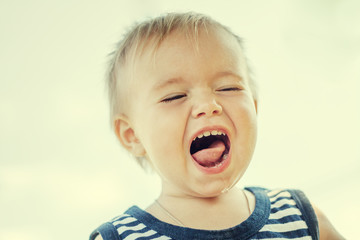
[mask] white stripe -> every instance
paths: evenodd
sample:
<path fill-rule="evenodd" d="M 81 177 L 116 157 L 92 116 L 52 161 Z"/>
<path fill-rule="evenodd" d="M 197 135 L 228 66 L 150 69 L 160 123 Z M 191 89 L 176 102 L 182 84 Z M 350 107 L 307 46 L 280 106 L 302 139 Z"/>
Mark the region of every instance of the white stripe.
<path fill-rule="evenodd" d="M 134 240 L 141 237 L 146 237 L 156 234 L 156 232 L 152 230 L 148 231 L 144 233 L 134 233 L 129 235 L 125 238 L 123 239 L 126 240 Z"/>
<path fill-rule="evenodd" d="M 111 222 L 116 221 L 121 218 L 127 217 L 131 216 L 127 214 L 122 214 L 122 215 L 115 217 L 110 221 L 113 221 Z"/>
<path fill-rule="evenodd" d="M 126 231 L 128 230 L 135 231 L 141 230 L 145 228 L 146 226 L 143 224 L 141 223 L 135 226 L 120 226 L 117 230 L 120 235 Z"/>
<path fill-rule="evenodd" d="M 137 221 L 137 219 L 133 217 L 127 217 L 127 218 L 120 220 L 114 221 L 113 224 L 114 226 L 118 224 L 126 224 Z"/>
<path fill-rule="evenodd" d="M 307 229 L 307 225 L 306 224 L 303 220 L 298 220 L 300 221 L 291 222 L 280 224 L 268 224 L 263 227 L 260 231 L 261 232 L 267 231 L 276 232 L 288 232 L 297 230 L 302 229 Z"/>
<path fill-rule="evenodd" d="M 292 215 L 297 215 L 301 216 L 302 215 L 299 209 L 295 208 L 289 208 L 282 210 L 275 213 L 271 213 L 269 217 L 269 219 L 280 219 L 280 218 Z"/>
<path fill-rule="evenodd" d="M 270 197 L 272 197 L 282 191 L 284 190 L 282 189 L 275 189 L 271 191 L 266 194 Z"/>
<path fill-rule="evenodd" d="M 164 236 L 162 236 L 157 238 L 151 239 L 154 240 L 171 240 L 171 238 Z"/>
<path fill-rule="evenodd" d="M 276 203 L 271 204 L 271 208 L 279 208 L 286 204 L 288 204 L 294 206 L 296 205 L 295 201 L 291 199 L 281 199 L 281 200 L 274 202 Z"/>
<path fill-rule="evenodd" d="M 270 197 L 270 201 L 272 202 L 281 197 L 284 197 L 291 198 L 291 194 L 289 192 L 285 191 L 283 192 L 282 192 L 277 195 L 273 197 Z"/>
<path fill-rule="evenodd" d="M 292 240 L 311 240 L 313 239 L 309 236 L 303 236 L 305 237 L 296 238 L 292 238 Z M 284 238 L 266 238 L 264 239 L 260 239 L 263 240 L 284 240 Z"/>

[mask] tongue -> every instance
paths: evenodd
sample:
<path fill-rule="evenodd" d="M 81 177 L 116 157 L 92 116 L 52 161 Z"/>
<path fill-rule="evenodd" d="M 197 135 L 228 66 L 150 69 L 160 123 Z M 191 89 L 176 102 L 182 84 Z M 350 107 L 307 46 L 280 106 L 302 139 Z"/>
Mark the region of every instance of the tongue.
<path fill-rule="evenodd" d="M 199 163 L 203 165 L 211 165 L 211 164 L 216 162 L 220 159 L 222 155 L 225 150 L 225 144 L 221 141 L 220 140 L 213 142 L 208 148 L 204 149 L 203 149 L 193 154 L 192 155 L 193 158 Z"/>

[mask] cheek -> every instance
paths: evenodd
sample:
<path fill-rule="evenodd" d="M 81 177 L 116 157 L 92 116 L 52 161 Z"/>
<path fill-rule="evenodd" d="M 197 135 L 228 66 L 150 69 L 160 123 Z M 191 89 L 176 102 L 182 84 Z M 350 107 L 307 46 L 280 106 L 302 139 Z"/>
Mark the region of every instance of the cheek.
<path fill-rule="evenodd" d="M 186 122 L 181 118 L 181 114 L 175 114 L 167 112 L 161 111 L 156 111 L 156 113 L 150 113 L 145 116 L 146 120 L 142 121 L 144 122 L 142 129 L 144 130 L 141 135 L 141 140 L 145 148 L 149 158 L 156 161 L 170 157 L 173 158 L 175 154 L 179 156 L 179 151 L 182 151 L 183 147 L 183 137 L 184 129 Z"/>
<path fill-rule="evenodd" d="M 241 104 L 231 109 L 232 120 L 236 130 L 236 135 L 240 136 L 239 141 L 240 146 L 246 146 L 250 148 L 254 148 L 257 136 L 257 118 L 255 106 L 252 100 L 241 100 Z"/>
<path fill-rule="evenodd" d="M 233 117 L 232 118 L 234 122 L 235 125 L 237 121 L 240 124 L 252 125 L 256 125 L 257 123 L 257 115 L 254 100 L 246 95 L 240 98 L 232 99 L 231 99 L 227 102 L 227 106 L 232 106 L 228 108 L 228 114 Z"/>

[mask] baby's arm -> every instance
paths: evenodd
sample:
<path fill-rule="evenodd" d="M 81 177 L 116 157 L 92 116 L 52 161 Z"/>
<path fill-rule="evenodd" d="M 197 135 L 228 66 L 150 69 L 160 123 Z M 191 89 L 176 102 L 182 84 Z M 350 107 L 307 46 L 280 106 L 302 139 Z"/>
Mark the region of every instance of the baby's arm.
<path fill-rule="evenodd" d="M 312 205 L 317 216 L 319 225 L 320 235 L 320 240 L 339 240 L 346 239 L 340 235 L 336 230 L 329 220 L 324 214 L 321 210 L 314 205 Z"/>

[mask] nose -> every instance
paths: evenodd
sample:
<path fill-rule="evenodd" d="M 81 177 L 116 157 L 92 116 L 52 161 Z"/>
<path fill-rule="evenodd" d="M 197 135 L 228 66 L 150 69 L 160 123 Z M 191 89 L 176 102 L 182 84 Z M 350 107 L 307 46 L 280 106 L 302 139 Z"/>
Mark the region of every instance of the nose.
<path fill-rule="evenodd" d="M 192 116 L 195 118 L 203 117 L 204 116 L 208 117 L 212 116 L 219 115 L 222 113 L 222 107 L 214 98 L 211 98 L 207 99 L 203 99 L 199 101 L 195 104 L 193 106 L 192 112 Z"/>

